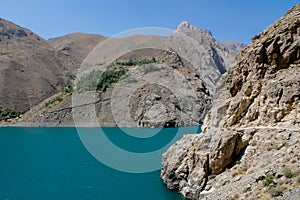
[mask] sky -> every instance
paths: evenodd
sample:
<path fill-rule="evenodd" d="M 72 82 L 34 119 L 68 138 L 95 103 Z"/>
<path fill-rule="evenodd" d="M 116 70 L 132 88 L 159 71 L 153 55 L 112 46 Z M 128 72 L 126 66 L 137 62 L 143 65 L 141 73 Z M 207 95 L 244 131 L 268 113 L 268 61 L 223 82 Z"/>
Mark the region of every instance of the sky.
<path fill-rule="evenodd" d="M 187 21 L 201 29 L 210 30 L 217 40 L 232 41 L 236 41 L 246 43 L 250 43 L 252 37 L 262 31 L 286 13 L 291 7 L 299 2 L 299 0 L 171 0 L 110 0 L 106 1 L 98 0 L 0 0 L 0 4 L 1 8 L 0 17 L 6 19 L 31 30 L 46 39 L 61 36 L 73 32 L 94 33 L 106 36 L 111 36 L 131 29 L 147 27 L 160 27 L 175 30 L 178 24 L 183 21 Z"/>

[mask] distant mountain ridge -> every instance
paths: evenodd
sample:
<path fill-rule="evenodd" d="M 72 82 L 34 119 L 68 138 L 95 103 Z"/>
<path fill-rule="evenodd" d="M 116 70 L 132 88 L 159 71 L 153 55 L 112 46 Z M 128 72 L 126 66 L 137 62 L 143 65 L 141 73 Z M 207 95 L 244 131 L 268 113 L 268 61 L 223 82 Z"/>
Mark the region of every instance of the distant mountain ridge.
<path fill-rule="evenodd" d="M 36 91 L 35 101 L 28 97 L 31 95 L 29 91 L 25 94 L 22 89 L 16 90 L 22 83 L 15 83 L 14 87 L 10 87 L 11 83 L 7 80 L 6 85 L 14 96 L 11 104 L 3 100 L 2 107 L 16 109 L 30 107 L 31 111 L 18 121 L 23 122 L 61 125 L 66 124 L 72 124 L 72 113 L 71 96 L 66 95 L 61 101 L 57 102 L 49 107 L 44 107 L 47 102 L 55 102 L 55 98 L 69 85 L 73 82 L 80 66 L 83 61 L 87 59 L 88 66 L 93 66 L 98 69 L 105 70 L 105 65 L 100 66 L 97 60 L 101 59 L 97 56 L 96 57 L 88 56 L 91 51 L 99 44 L 106 41 L 107 37 L 93 34 L 74 33 L 59 37 L 50 39 L 47 41 L 26 29 L 17 26 L 11 34 L 11 39 L 7 39 L 15 45 L 21 45 L 20 52 L 24 51 L 31 52 L 32 57 L 24 56 L 20 58 L 27 60 L 33 63 L 37 62 L 45 68 L 37 71 L 43 78 L 35 80 L 28 79 L 27 83 L 31 85 L 32 91 Z M 188 81 L 194 80 L 198 81 L 193 90 L 207 91 L 208 96 L 199 94 L 198 98 L 201 99 L 200 107 L 195 110 L 191 110 L 187 111 L 184 107 L 180 108 L 186 111 L 184 119 L 180 119 L 178 111 L 174 110 L 171 118 L 163 115 L 162 120 L 176 121 L 176 126 L 187 123 L 185 121 L 193 119 L 193 124 L 201 123 L 206 113 L 211 104 L 211 99 L 214 94 L 216 84 L 219 78 L 233 63 L 233 58 L 245 45 L 241 43 L 221 42 L 215 40 L 210 32 L 202 30 L 186 22 L 182 22 L 171 37 L 176 38 L 176 44 L 169 47 L 169 53 L 163 52 L 158 56 L 160 50 L 148 51 L 139 50 L 126 56 L 124 55 L 119 58 L 123 58 L 134 60 L 155 57 L 159 65 L 168 65 L 173 67 L 180 66 L 181 71 Z M 105 56 L 116 55 L 115 49 L 131 48 L 131 44 L 146 42 L 155 45 L 165 43 L 165 37 L 140 35 L 135 35 L 129 37 L 120 39 L 110 38 L 110 43 L 106 52 L 101 52 L 97 55 Z M 99 119 L 109 126 L 116 126 L 110 109 L 102 105 L 97 116 L 111 116 Z M 154 119 L 157 112 L 152 116 L 147 112 L 147 108 L 143 106 L 145 117 L 139 117 L 139 120 L 145 121 L 146 124 L 163 124 Z M 51 55 L 45 54 L 45 58 L 37 61 L 35 55 L 41 55 L 44 51 L 53 53 Z M 110 99 L 109 89 L 107 94 L 104 91 L 99 100 L 104 97 Z M 169 104 L 170 99 L 165 99 L 165 102 L 155 102 L 161 104 Z M 20 75 L 11 67 L 6 67 L 16 74 L 12 76 Z M 31 46 L 22 45 L 28 41 L 32 41 Z M 188 105 L 193 107 L 200 101 L 196 101 Z M 11 59 L 18 60 L 20 57 L 12 55 Z M 28 98 L 27 104 L 22 104 L 24 98 Z M 37 51 L 32 51 L 33 47 L 39 48 Z M 140 122 L 136 122 L 134 126 L 138 126 Z M 19 50 L 14 47 L 16 54 Z M 37 70 L 33 66 L 30 70 Z M 142 95 L 146 96 L 151 95 L 144 93 Z M 195 74 L 193 79 L 190 74 Z M 26 74 L 27 78 L 32 75 Z M 187 54 L 187 50 L 192 53 Z M 49 72 L 44 74 L 45 70 Z M 7 30 L 2 33 L 6 34 Z M 151 89 L 158 91 L 156 88 Z M 182 64 L 182 60 L 186 60 Z M 108 102 L 107 106 L 111 106 Z M 184 58 L 180 57 L 183 54 Z M 22 40 L 18 39 L 20 36 Z M 187 40 L 184 38 L 191 38 Z M 185 68 L 189 66 L 188 70 Z M 20 53 L 19 56 L 24 54 Z"/>
<path fill-rule="evenodd" d="M 81 64 L 81 63 L 84 59 L 90 52 L 95 46 L 107 38 L 103 36 L 95 34 L 76 33 L 73 33 L 59 37 L 53 38 L 51 38 L 47 41 L 49 45 L 56 49 L 72 56 L 75 60 Z"/>

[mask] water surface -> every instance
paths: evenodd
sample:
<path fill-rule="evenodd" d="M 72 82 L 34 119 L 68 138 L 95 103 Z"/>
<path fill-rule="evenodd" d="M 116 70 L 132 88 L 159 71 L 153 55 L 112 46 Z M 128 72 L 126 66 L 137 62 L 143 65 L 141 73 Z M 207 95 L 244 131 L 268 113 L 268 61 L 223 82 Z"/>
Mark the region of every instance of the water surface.
<path fill-rule="evenodd" d="M 183 198 L 180 195 L 167 189 L 160 179 L 159 171 L 138 174 L 121 172 L 106 166 L 97 160 L 87 151 L 79 138 L 75 128 L 31 128 L 9 127 L 0 129 L 0 200 L 10 199 L 22 200 L 26 199 L 61 200 L 73 199 L 90 200 L 94 199 L 101 200 L 115 200 L 119 199 L 126 200 L 178 200 Z M 120 132 L 118 128 L 106 128 L 104 132 L 109 139 L 120 147 L 129 151 L 140 152 L 146 152 L 155 150 L 160 148 L 171 140 L 176 133 L 175 129 L 163 130 L 166 131 L 147 139 L 138 138 L 134 138 Z M 181 130 L 187 133 L 194 132 L 196 127 L 188 127 Z M 132 131 L 139 131 L 139 129 L 132 129 Z M 85 130 L 91 131 L 91 127 Z"/>

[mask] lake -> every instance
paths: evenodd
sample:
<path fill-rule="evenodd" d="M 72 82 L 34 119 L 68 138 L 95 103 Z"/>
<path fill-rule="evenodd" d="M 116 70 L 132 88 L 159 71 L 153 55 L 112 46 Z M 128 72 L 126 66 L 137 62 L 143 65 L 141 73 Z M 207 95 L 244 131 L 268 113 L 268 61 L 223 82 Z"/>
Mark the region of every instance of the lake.
<path fill-rule="evenodd" d="M 0 200 L 22 200 L 26 199 L 59 200 L 75 199 L 88 200 L 115 200 L 119 199 L 126 200 L 176 200 L 183 199 L 180 195 L 167 189 L 160 179 L 160 171 L 156 169 L 157 163 L 153 166 L 153 172 L 149 167 L 143 172 L 145 166 L 139 165 L 133 160 L 127 160 L 127 164 L 123 170 L 123 165 L 119 166 L 119 162 L 101 162 L 98 157 L 91 152 L 82 135 L 103 134 L 113 143 L 125 152 L 133 152 L 137 155 L 143 155 L 143 153 L 154 152 L 158 149 L 166 148 L 172 143 L 184 134 L 200 132 L 200 127 L 191 127 L 163 129 L 147 129 L 131 128 L 125 129 L 125 132 L 129 132 L 142 135 L 144 131 L 152 137 L 136 137 L 127 134 L 119 128 L 102 128 L 99 134 L 99 128 L 33 128 L 11 127 L 2 127 L 0 131 Z M 105 157 L 111 157 L 111 160 L 118 159 L 114 154 L 110 155 L 109 148 L 101 154 L 109 154 Z M 161 160 L 161 156 L 153 160 Z M 150 131 L 158 133 L 153 135 Z M 131 173 L 125 172 L 132 169 Z M 102 146 L 99 142 L 98 146 Z M 135 174 L 133 170 L 137 170 Z"/>

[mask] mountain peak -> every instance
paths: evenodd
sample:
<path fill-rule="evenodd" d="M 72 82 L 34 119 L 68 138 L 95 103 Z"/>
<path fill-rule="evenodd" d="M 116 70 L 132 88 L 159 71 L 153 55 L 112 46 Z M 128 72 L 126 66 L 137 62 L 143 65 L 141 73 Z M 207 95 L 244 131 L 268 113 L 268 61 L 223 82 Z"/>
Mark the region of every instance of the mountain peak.
<path fill-rule="evenodd" d="M 176 30 L 181 30 L 179 31 L 184 30 L 201 30 L 199 28 L 191 24 L 187 21 L 183 21 L 178 25 Z"/>
<path fill-rule="evenodd" d="M 194 33 L 198 33 L 199 35 L 199 33 L 204 36 L 212 37 L 212 33 L 208 30 L 202 30 L 195 26 L 191 24 L 187 21 L 184 21 L 180 23 L 177 27 L 175 32 L 184 33 L 182 34 L 190 35 Z"/>

